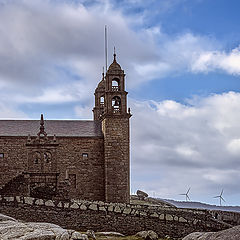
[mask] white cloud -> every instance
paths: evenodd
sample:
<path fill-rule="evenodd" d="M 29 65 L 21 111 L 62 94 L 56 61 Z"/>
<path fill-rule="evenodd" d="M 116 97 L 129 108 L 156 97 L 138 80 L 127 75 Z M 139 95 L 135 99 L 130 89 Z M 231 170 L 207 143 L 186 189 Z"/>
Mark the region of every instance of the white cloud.
<path fill-rule="evenodd" d="M 152 101 L 142 102 L 131 101 L 133 116 L 131 121 L 132 135 L 132 168 L 133 180 L 132 184 L 134 189 L 140 188 L 150 192 L 154 192 L 160 197 L 169 197 L 180 198 L 177 194 L 183 192 L 190 186 L 192 187 L 192 193 L 195 200 L 206 200 L 207 195 L 214 195 L 218 189 L 224 188 L 228 194 L 239 193 L 240 187 L 235 184 L 240 181 L 240 130 L 239 126 L 240 118 L 240 93 L 229 92 L 222 94 L 216 94 L 205 98 L 191 99 L 187 100 L 191 104 L 183 104 L 170 100 L 159 102 Z M 209 202 L 214 201 L 210 197 Z"/>
<path fill-rule="evenodd" d="M 202 52 L 195 60 L 192 65 L 192 70 L 195 72 L 207 72 L 205 73 L 212 71 L 220 70 L 224 71 L 229 74 L 238 75 L 240 74 L 240 47 L 238 47 L 229 52 L 229 53 L 222 51 L 223 52 L 217 51 Z"/>
<path fill-rule="evenodd" d="M 239 156 L 240 154 L 240 138 L 236 139 L 231 140 L 227 146 L 227 148 L 229 151 L 231 153 L 237 156 Z"/>

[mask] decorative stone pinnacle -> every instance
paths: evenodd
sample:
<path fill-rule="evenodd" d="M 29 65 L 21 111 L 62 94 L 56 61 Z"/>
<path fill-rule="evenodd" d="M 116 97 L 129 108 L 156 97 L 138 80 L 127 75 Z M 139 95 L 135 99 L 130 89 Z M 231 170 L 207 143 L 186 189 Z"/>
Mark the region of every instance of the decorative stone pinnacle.
<path fill-rule="evenodd" d="M 43 133 L 44 133 L 44 123 L 43 114 L 41 114 L 40 127 L 40 134 Z"/>
<path fill-rule="evenodd" d="M 41 134 L 45 136 L 46 137 L 47 137 L 47 133 L 45 132 L 44 121 L 43 114 L 41 114 L 40 125 L 40 132 L 39 130 L 38 136 L 42 135 Z"/>

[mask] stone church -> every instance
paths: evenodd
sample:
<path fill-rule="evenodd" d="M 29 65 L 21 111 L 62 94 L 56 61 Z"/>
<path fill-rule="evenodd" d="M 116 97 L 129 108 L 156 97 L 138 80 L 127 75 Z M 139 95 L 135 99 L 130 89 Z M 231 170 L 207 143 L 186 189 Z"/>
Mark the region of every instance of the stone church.
<path fill-rule="evenodd" d="M 41 120 L 0 120 L 0 194 L 7 196 L 30 196 L 39 198 L 54 199 L 69 199 L 73 198 L 77 199 L 98 200 L 110 202 L 119 202 L 128 203 L 130 198 L 129 167 L 129 127 L 130 109 L 127 109 L 127 93 L 125 90 L 125 74 L 116 60 L 116 54 L 114 54 L 114 59 L 104 77 L 104 73 L 95 91 L 95 105 L 93 109 L 94 120 L 90 121 L 80 120 L 45 120 L 41 114 Z"/>

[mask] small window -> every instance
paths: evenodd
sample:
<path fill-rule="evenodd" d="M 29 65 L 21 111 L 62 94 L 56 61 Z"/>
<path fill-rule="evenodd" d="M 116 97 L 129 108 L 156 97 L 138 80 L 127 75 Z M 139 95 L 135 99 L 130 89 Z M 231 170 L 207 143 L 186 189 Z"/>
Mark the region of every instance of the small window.
<path fill-rule="evenodd" d="M 100 99 L 100 104 L 103 105 L 104 105 L 104 96 L 101 96 Z"/>
<path fill-rule="evenodd" d="M 83 160 L 84 159 L 88 159 L 88 153 L 82 153 Z"/>
<path fill-rule="evenodd" d="M 0 159 L 3 159 L 4 157 L 4 153 L 0 153 Z"/>

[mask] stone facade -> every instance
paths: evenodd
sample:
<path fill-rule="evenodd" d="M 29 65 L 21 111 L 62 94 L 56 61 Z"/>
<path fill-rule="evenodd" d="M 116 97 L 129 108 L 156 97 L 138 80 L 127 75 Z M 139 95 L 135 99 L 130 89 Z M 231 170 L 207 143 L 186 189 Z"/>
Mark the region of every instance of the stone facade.
<path fill-rule="evenodd" d="M 113 61 L 106 74 L 98 85 L 95 92 L 95 106 L 93 110 L 94 116 L 94 121 L 86 121 L 44 120 L 42 114 L 40 122 L 35 120 L 0 120 L 0 194 L 15 196 L 18 195 L 36 197 L 46 199 L 68 199 L 72 198 L 81 199 L 129 203 L 129 119 L 131 116 L 129 109 L 127 113 L 127 93 L 125 90 L 125 76 L 124 72 L 116 61 L 116 54 Z"/>

